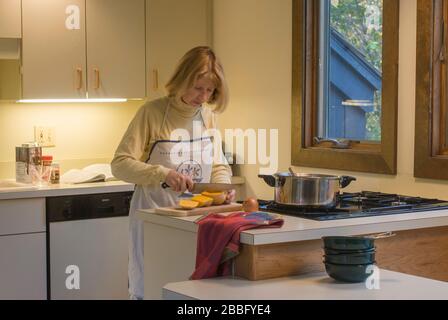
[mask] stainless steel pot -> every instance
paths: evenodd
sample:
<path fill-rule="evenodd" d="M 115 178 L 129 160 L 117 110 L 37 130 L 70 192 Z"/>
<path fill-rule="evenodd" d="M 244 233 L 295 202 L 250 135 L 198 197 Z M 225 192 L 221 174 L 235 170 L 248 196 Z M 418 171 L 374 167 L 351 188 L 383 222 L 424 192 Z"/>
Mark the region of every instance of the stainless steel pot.
<path fill-rule="evenodd" d="M 258 175 L 269 185 L 275 188 L 275 202 L 284 205 L 315 207 L 322 207 L 329 208 L 335 206 L 340 189 L 349 185 L 351 181 L 357 180 L 355 177 L 347 176 L 337 176 L 317 174 L 293 174 L 288 171 L 283 173 L 277 173 L 273 175 Z"/>

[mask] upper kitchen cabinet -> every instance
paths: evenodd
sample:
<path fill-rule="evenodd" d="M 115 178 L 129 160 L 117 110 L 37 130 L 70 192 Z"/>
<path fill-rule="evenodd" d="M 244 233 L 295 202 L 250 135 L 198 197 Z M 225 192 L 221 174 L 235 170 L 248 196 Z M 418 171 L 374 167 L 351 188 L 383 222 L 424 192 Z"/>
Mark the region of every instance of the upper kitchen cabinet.
<path fill-rule="evenodd" d="M 21 9 L 20 0 L 0 0 L 0 100 L 16 100 L 20 98 L 20 60 L 21 26 Z"/>
<path fill-rule="evenodd" d="M 140 98 L 145 96 L 145 31 L 144 0 L 121 1 L 117 0 L 22 0 L 23 35 L 22 74 L 23 99 L 74 98 Z"/>
<path fill-rule="evenodd" d="M 86 98 L 86 65 L 85 0 L 22 0 L 23 45 L 22 60 L 22 95 L 24 99 L 67 98 Z"/>
<path fill-rule="evenodd" d="M 164 86 L 167 82 L 180 58 L 190 49 L 199 45 L 210 45 L 212 41 L 211 37 L 212 33 L 211 22 L 212 1 L 208 0 L 191 0 L 187 1 L 173 0 L 146 0 L 146 17 L 147 21 L 146 28 L 147 79 L 148 88 L 147 93 L 150 99 L 157 98 L 165 94 Z"/>
<path fill-rule="evenodd" d="M 0 0 L 0 38 L 21 38 L 21 15 L 20 0 Z"/>
<path fill-rule="evenodd" d="M 87 83 L 89 98 L 104 98 L 108 97 L 133 98 L 141 98 L 145 96 L 145 5 L 144 0 L 87 0 L 86 5 L 87 35 L 87 50 L 88 78 Z"/>

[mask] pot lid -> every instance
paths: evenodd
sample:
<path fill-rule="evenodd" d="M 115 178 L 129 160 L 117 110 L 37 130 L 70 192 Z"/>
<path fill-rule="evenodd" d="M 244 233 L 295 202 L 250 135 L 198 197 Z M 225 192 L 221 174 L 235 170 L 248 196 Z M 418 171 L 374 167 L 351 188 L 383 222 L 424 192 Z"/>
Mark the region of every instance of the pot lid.
<path fill-rule="evenodd" d="M 275 176 L 282 177 L 290 177 L 304 179 L 331 179 L 338 180 L 341 178 L 340 177 L 332 175 L 318 174 L 311 173 L 313 174 L 305 173 L 297 173 L 293 174 L 289 172 L 278 172 L 280 173 L 276 173 Z"/>

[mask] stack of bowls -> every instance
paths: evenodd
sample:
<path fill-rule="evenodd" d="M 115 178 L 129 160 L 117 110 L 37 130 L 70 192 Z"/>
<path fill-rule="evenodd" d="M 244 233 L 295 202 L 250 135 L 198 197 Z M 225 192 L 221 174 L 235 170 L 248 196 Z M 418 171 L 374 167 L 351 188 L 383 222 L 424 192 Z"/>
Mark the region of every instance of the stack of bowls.
<path fill-rule="evenodd" d="M 335 280 L 346 282 L 364 282 L 373 271 L 373 265 L 375 265 L 375 254 L 376 250 L 374 244 L 374 239 L 365 237 L 334 236 L 322 237 L 324 244 L 324 262 L 327 274 Z"/>

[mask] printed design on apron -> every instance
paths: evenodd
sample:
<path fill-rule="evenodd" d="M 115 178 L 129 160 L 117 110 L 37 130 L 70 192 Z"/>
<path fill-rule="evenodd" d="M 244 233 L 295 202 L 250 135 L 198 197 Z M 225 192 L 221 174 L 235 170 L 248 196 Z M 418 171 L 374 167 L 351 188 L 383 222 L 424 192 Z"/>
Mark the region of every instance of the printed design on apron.
<path fill-rule="evenodd" d="M 184 175 L 186 175 L 190 177 L 193 181 L 193 182 L 198 183 L 202 181 L 203 180 L 202 173 L 202 167 L 199 163 L 194 160 L 187 160 L 180 164 L 176 169 L 176 171 Z"/>
<path fill-rule="evenodd" d="M 204 182 L 209 182 L 211 175 L 213 155 L 213 147 L 212 138 L 208 136 L 189 140 L 173 140 L 161 139 L 160 134 L 165 124 L 170 107 L 169 101 L 159 130 L 158 137 L 152 146 L 146 162 L 150 164 L 160 164 L 177 172 L 189 176 L 195 183 Z M 206 128 L 202 116 L 201 116 L 203 127 Z"/>
<path fill-rule="evenodd" d="M 161 164 L 182 174 L 189 176 L 195 183 L 206 182 L 203 180 L 209 180 L 209 176 L 211 175 L 211 169 L 213 157 L 213 145 L 211 137 L 202 137 L 204 138 L 189 140 L 158 140 L 154 142 L 146 162 L 150 164 Z"/>

